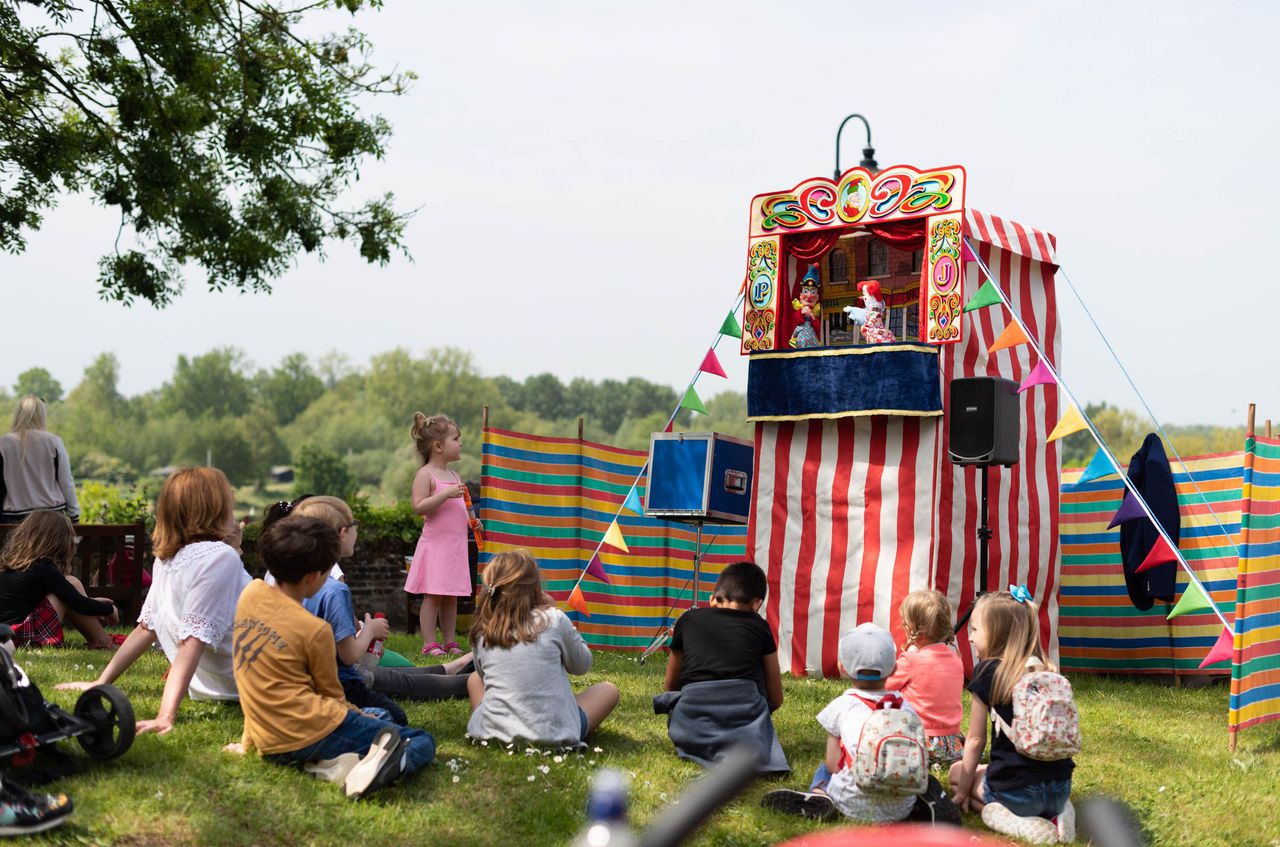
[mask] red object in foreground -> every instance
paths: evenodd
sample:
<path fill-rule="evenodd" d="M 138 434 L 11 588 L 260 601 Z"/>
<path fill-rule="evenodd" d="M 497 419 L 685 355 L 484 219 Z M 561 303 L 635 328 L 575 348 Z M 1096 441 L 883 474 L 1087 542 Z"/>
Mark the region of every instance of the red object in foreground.
<path fill-rule="evenodd" d="M 836 830 L 804 835 L 783 843 L 780 847 L 1009 847 L 1010 842 L 965 828 L 919 824 L 900 824 L 882 827 L 851 826 Z"/>
<path fill-rule="evenodd" d="M 384 648 L 383 639 L 377 639 L 372 641 L 367 649 L 368 653 L 379 658 L 383 656 Z M 372 614 L 374 619 L 385 619 L 386 615 L 381 612 L 376 612 Z"/>

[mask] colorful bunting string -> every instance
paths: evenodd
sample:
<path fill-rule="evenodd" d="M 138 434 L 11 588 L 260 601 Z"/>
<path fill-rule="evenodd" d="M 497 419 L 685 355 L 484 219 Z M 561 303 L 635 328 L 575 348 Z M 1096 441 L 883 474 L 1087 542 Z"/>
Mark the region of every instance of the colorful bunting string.
<path fill-rule="evenodd" d="M 962 243 L 962 261 L 966 263 L 971 262 L 977 262 L 978 260 L 970 246 L 966 238 Z"/>
<path fill-rule="evenodd" d="M 1134 573 L 1140 573 L 1163 564 L 1176 562 L 1178 557 L 1173 551 L 1169 544 L 1165 541 L 1163 536 L 1158 536 L 1154 545 L 1142 562 L 1135 569 Z"/>
<path fill-rule="evenodd" d="M 1212 608 L 1212 604 L 1197 581 L 1191 581 L 1167 617 L 1170 621 L 1175 617 Z"/>
<path fill-rule="evenodd" d="M 615 548 L 625 553 L 629 553 L 629 549 L 615 518 L 603 538 L 602 543 Z"/>
<path fill-rule="evenodd" d="M 706 409 L 692 384 L 688 388 L 680 404 L 681 408 L 691 411 L 698 412 L 705 415 L 709 414 Z"/>
<path fill-rule="evenodd" d="M 1223 630 L 1214 644 L 1199 666 L 1202 669 L 1217 662 L 1232 659 L 1234 651 L 1234 636 L 1232 630 L 1225 625 Z"/>
<path fill-rule="evenodd" d="M 727 375 L 715 354 L 714 349 L 709 349 L 699 368 L 700 372 L 722 377 L 727 379 Z"/>
<path fill-rule="evenodd" d="M 597 552 L 591 558 L 587 566 L 586 571 L 587 575 L 592 576 L 609 585 L 610 581 Z"/>
<path fill-rule="evenodd" d="M 1046 441 L 1051 442 L 1070 434 L 1089 428 L 1075 404 L 1071 404 L 1056 425 Z"/>
<path fill-rule="evenodd" d="M 1103 448 L 1099 448 L 1090 461 L 1075 484 L 1073 489 L 1077 489 L 1089 482 L 1115 474 L 1116 470 Z"/>
<path fill-rule="evenodd" d="M 1119 508 L 1108 525 L 1107 530 L 1113 529 L 1123 523 L 1139 519 L 1146 519 L 1146 514 L 1141 505 L 1130 492 L 1126 490 Z"/>
<path fill-rule="evenodd" d="M 630 489 L 622 507 L 638 515 L 643 515 L 643 508 L 637 486 Z"/>
<path fill-rule="evenodd" d="M 988 347 L 988 354 L 992 354 L 997 351 L 1028 343 L 1029 339 L 1021 326 L 1018 322 L 1014 321 L 1009 323 L 994 342 Z"/>
<path fill-rule="evenodd" d="M 977 309 L 1001 304 L 1003 301 L 993 282 L 988 278 L 963 307 L 963 312 L 969 312 Z"/>
<path fill-rule="evenodd" d="M 742 335 L 742 329 L 735 312 L 729 312 L 719 330 L 719 335 L 741 339 Z"/>
<path fill-rule="evenodd" d="M 585 597 L 579 585 L 575 585 L 571 592 L 567 602 L 569 607 L 587 617 L 591 617 Z"/>
<path fill-rule="evenodd" d="M 1018 393 L 1024 392 L 1032 387 L 1039 385 L 1056 385 L 1056 380 L 1048 366 L 1041 360 L 1023 380 L 1018 389 Z"/>

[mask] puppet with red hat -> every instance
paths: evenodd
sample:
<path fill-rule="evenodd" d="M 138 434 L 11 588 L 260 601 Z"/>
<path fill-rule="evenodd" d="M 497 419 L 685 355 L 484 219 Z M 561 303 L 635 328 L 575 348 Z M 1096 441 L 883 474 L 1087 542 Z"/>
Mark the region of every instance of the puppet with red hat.
<path fill-rule="evenodd" d="M 799 295 L 792 301 L 792 307 L 796 314 L 796 325 L 788 344 L 794 349 L 820 346 L 818 331 L 821 312 L 819 270 L 817 264 L 812 264 L 809 268 L 800 284 Z"/>
<path fill-rule="evenodd" d="M 894 334 L 884 324 L 885 304 L 882 298 L 879 283 L 872 279 L 858 284 L 858 288 L 861 293 L 865 312 L 861 331 L 864 342 L 871 344 L 878 343 L 892 343 L 896 341 Z"/>

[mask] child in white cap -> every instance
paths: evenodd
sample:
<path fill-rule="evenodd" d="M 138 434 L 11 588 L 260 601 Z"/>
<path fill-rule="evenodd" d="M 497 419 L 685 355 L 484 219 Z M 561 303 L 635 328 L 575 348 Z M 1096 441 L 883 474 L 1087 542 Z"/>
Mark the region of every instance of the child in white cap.
<path fill-rule="evenodd" d="M 809 791 L 779 790 L 765 794 L 761 805 L 782 812 L 828 821 L 841 814 L 854 820 L 870 823 L 887 823 L 905 820 L 911 813 L 916 801 L 914 796 L 879 795 L 865 792 L 855 783 L 853 769 L 849 764 L 857 748 L 864 724 L 883 698 L 902 698 L 899 693 L 885 689 L 885 681 L 893 673 L 896 663 L 896 647 L 890 633 L 873 623 L 864 623 L 842 635 L 838 647 L 838 667 L 842 675 L 850 678 L 852 686 L 822 710 L 816 719 L 828 734 L 825 760 L 818 768 Z M 902 699 L 899 707 L 914 714 L 912 707 Z"/>

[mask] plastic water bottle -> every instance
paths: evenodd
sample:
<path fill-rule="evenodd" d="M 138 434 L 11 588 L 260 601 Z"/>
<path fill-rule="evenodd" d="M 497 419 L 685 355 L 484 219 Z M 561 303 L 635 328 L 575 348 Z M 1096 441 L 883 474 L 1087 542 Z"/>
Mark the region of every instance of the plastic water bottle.
<path fill-rule="evenodd" d="M 636 840 L 626 821 L 628 798 L 628 785 L 625 776 L 618 771 L 605 769 L 598 772 L 593 780 L 587 803 L 587 825 L 576 837 L 572 843 L 576 847 L 634 847 Z"/>
<path fill-rule="evenodd" d="M 376 660 L 380 661 L 384 651 L 383 639 L 376 639 L 370 643 L 367 652 Z M 380 612 L 376 612 L 371 616 L 375 619 L 385 619 L 385 614 Z M 376 665 L 378 661 L 374 661 L 373 664 Z"/>

